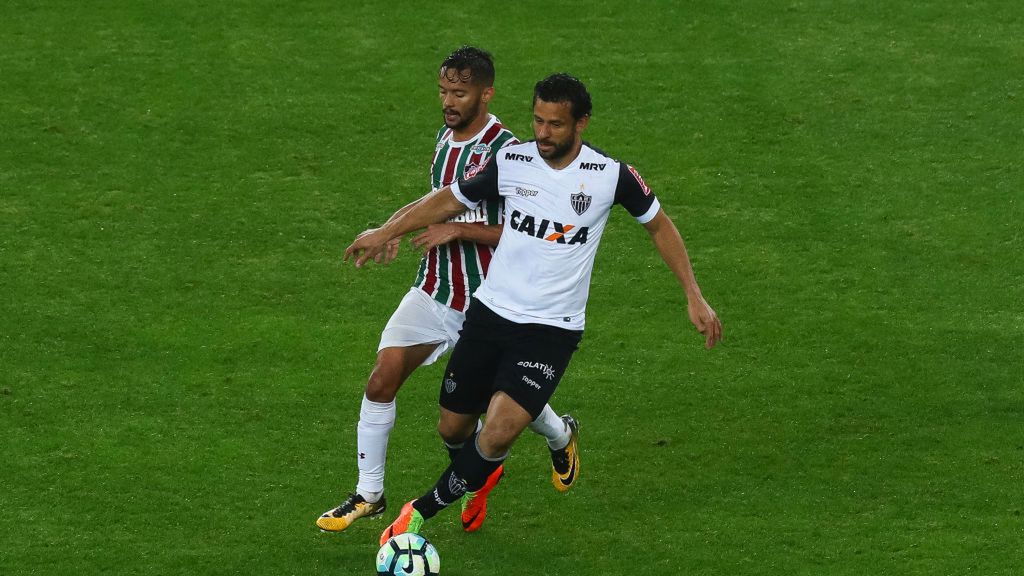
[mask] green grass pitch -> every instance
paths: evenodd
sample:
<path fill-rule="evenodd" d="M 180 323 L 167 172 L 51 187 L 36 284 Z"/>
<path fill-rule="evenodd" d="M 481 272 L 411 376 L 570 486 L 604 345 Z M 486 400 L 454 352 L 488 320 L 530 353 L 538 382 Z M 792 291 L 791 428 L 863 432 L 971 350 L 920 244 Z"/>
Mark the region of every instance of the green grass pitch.
<path fill-rule="evenodd" d="M 340 259 L 353 236 L 425 191 L 433 135 L 441 120 L 434 85 L 439 61 L 462 42 L 492 50 L 498 70 L 494 110 L 518 135 L 529 136 L 531 86 L 549 72 L 570 71 L 588 83 L 596 107 L 586 139 L 640 169 L 686 237 L 700 285 L 724 321 L 726 341 L 709 353 L 685 318 L 682 295 L 641 228 L 617 208 L 599 253 L 584 342 L 552 404 L 579 417 L 582 428 L 582 481 L 565 497 L 551 489 L 545 446 L 533 435 L 517 443 L 483 531 L 464 536 L 452 511 L 427 524 L 447 575 L 1018 575 L 1024 568 L 1024 388 L 1024 5 L 1015 1 L 786 1 L 413 3 L 4 0 L 0 14 L 0 575 L 60 574 L 369 575 L 383 521 L 359 523 L 343 535 L 321 535 L 312 522 L 355 485 L 354 426 L 380 330 L 414 277 L 417 256 L 408 249 L 391 267 L 357 270 Z M 400 395 L 389 460 L 388 495 L 395 508 L 432 484 L 447 459 L 434 430 L 441 364 L 417 372 Z"/>

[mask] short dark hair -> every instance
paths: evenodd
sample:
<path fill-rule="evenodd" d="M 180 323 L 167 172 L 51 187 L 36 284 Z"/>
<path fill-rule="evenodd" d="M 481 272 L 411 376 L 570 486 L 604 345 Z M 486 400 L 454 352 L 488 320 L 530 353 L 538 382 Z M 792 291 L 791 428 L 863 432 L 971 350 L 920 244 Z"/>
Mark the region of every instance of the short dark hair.
<path fill-rule="evenodd" d="M 439 74 L 444 73 L 448 79 L 453 81 L 460 80 L 464 82 L 469 82 L 486 87 L 494 86 L 495 70 L 491 54 L 484 50 L 472 46 L 464 45 L 454 51 L 443 60 Z"/>
<path fill-rule="evenodd" d="M 592 105 L 591 97 L 583 83 L 578 79 L 567 73 L 555 73 L 536 83 L 534 91 L 533 104 L 539 99 L 551 103 L 569 102 L 571 106 L 571 112 L 575 120 L 579 120 L 584 117 L 591 115 Z"/>

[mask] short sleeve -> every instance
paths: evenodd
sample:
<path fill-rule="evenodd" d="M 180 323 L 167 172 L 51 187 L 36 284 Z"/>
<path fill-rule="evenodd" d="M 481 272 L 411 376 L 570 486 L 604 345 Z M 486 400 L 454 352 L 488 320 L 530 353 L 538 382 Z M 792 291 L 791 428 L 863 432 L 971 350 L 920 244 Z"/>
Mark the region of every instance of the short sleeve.
<path fill-rule="evenodd" d="M 487 200 L 500 200 L 500 195 L 498 189 L 498 176 L 497 161 L 493 158 L 489 158 L 484 165 L 472 173 L 461 177 L 450 186 L 457 199 L 470 208 L 475 208 L 480 201 Z"/>
<path fill-rule="evenodd" d="M 620 163 L 619 175 L 615 193 L 615 203 L 620 204 L 642 224 L 649 222 L 657 213 L 660 208 L 660 203 L 634 167 L 624 163 Z"/>

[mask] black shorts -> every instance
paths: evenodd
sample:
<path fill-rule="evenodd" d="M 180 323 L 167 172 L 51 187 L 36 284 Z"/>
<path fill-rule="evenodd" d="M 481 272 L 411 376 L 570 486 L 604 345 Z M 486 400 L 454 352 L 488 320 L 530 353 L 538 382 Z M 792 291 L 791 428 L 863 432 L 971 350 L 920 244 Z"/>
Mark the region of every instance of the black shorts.
<path fill-rule="evenodd" d="M 534 418 L 538 417 L 554 392 L 582 337 L 582 331 L 574 331 L 541 324 L 519 324 L 500 317 L 485 305 L 474 300 L 467 311 L 460 338 L 449 359 L 441 387 L 439 404 L 444 408 L 459 414 L 485 414 L 492 395 L 499 390 L 505 392 Z"/>

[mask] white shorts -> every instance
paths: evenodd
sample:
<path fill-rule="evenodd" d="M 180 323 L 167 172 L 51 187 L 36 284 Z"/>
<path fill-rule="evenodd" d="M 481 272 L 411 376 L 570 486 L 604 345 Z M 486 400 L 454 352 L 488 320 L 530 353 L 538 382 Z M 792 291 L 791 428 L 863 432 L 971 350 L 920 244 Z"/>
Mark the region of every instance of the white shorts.
<path fill-rule="evenodd" d="M 459 332 L 465 319 L 465 314 L 433 299 L 420 289 L 413 286 L 404 297 L 383 330 L 378 350 L 390 347 L 406 347 L 425 344 L 439 344 L 422 365 L 432 364 L 454 345 L 459 340 Z"/>

